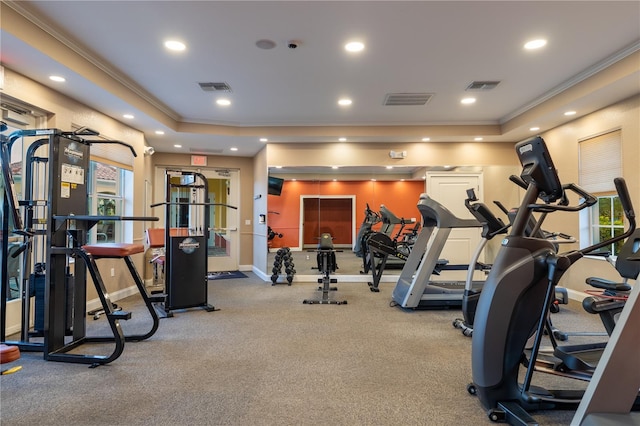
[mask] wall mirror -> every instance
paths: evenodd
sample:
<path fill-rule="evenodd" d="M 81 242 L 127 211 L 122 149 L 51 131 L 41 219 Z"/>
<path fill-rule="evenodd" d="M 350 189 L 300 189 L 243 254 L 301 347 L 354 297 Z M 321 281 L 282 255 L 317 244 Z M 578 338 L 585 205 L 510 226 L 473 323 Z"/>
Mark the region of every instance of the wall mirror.
<path fill-rule="evenodd" d="M 285 167 L 281 168 L 269 167 L 270 187 L 267 203 L 268 209 L 266 220 L 268 233 L 267 242 L 269 249 L 267 273 L 271 274 L 278 248 L 287 247 L 291 250 L 297 275 L 318 275 L 318 267 L 315 249 L 323 232 L 331 234 L 336 251 L 337 265 L 336 275 L 371 275 L 364 263 L 366 252 L 361 243 L 362 236 L 370 232 L 384 232 L 394 241 L 408 241 L 418 230 L 420 220 L 416 205 L 420 194 L 425 192 L 424 167 L 339 167 Z M 390 256 L 386 273 L 399 273 L 403 262 Z"/>

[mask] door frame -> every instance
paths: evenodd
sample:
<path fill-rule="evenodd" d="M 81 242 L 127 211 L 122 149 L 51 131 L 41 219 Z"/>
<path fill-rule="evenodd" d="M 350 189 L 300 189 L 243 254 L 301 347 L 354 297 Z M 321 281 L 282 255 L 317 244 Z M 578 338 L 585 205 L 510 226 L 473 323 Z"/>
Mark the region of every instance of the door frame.
<path fill-rule="evenodd" d="M 165 178 L 166 170 L 175 170 L 197 172 L 202 173 L 206 178 L 210 179 L 212 174 L 218 174 L 221 169 L 232 173 L 229 178 L 230 182 L 230 189 L 233 195 L 231 201 L 236 200 L 238 209 L 229 209 L 229 215 L 233 215 L 233 220 L 227 222 L 229 232 L 232 232 L 234 240 L 230 252 L 230 261 L 218 267 L 211 267 L 211 258 L 216 259 L 215 257 L 208 257 L 208 271 L 239 270 L 240 253 L 239 242 L 240 238 L 239 234 L 240 208 L 239 204 L 240 196 L 239 192 L 241 186 L 239 169 L 231 168 L 209 167 L 177 166 L 173 167 L 169 166 L 155 166 L 153 191 L 156 202 L 160 202 L 165 200 Z M 164 209 L 159 209 L 153 212 L 155 216 L 159 217 L 159 224 L 154 227 L 165 227 Z M 209 232 L 213 232 L 212 228 Z"/>
<path fill-rule="evenodd" d="M 299 238 L 299 246 L 295 249 L 304 250 L 304 203 L 305 199 L 351 199 L 352 203 L 351 202 L 352 209 L 351 213 L 352 229 L 351 231 L 352 235 L 352 248 L 355 243 L 356 237 L 356 195 L 300 195 L 300 207 Z"/>

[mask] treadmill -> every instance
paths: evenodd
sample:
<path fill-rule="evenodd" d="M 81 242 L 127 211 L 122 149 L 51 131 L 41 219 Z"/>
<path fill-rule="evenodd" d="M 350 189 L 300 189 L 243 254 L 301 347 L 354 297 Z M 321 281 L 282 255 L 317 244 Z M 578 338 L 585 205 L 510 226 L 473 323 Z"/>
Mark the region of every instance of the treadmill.
<path fill-rule="evenodd" d="M 423 193 L 420 197 L 417 207 L 422 216 L 423 227 L 403 268 L 392 294 L 393 301 L 403 308 L 461 308 L 466 281 L 462 280 L 438 281 L 431 281 L 431 276 L 437 265 L 442 251 L 452 229 L 457 228 L 482 228 L 483 224 L 475 219 L 461 219 L 456 216 L 444 206 Z M 472 286 L 473 291 L 480 291 L 484 281 L 473 281 Z M 437 269 L 462 269 L 467 270 L 469 266 L 459 267 L 448 265 Z M 470 265 L 477 265 L 477 260 L 479 253 L 471 260 Z"/>

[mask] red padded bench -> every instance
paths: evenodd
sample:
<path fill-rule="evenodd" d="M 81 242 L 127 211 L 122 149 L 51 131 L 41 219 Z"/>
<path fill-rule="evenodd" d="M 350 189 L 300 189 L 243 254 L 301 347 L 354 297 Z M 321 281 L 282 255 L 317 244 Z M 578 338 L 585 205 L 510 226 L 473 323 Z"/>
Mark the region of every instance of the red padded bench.
<path fill-rule="evenodd" d="M 165 297 L 163 294 L 152 295 L 148 295 L 143 282 L 131 258 L 132 255 L 144 252 L 144 245 L 140 244 L 126 243 L 102 243 L 98 244 L 90 244 L 82 246 L 82 250 L 89 256 L 90 260 L 86 265 L 96 285 L 101 288 L 105 288 L 104 283 L 94 260 L 111 258 L 109 259 L 115 259 L 120 258 L 124 260 L 143 300 L 153 320 L 151 330 L 144 334 L 124 336 L 126 341 L 140 341 L 148 338 L 156 332 L 159 324 L 159 318 L 153 304 L 157 302 L 163 302 Z M 102 300 L 103 307 L 108 318 L 121 319 L 125 320 L 130 318 L 131 313 L 122 311 L 113 311 L 110 301 L 105 299 L 99 294 Z"/>
<path fill-rule="evenodd" d="M 20 349 L 16 346 L 11 346 L 4 344 L 0 344 L 0 364 L 4 364 L 7 363 L 12 362 L 20 358 Z"/>

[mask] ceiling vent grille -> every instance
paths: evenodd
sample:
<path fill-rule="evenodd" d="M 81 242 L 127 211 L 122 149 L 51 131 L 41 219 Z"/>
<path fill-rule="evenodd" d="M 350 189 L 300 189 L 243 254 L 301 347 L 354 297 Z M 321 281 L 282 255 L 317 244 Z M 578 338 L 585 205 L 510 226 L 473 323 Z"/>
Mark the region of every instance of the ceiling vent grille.
<path fill-rule="evenodd" d="M 232 91 L 230 87 L 227 83 L 223 82 L 201 82 L 199 83 L 198 83 L 202 90 L 206 92 L 230 92 Z"/>
<path fill-rule="evenodd" d="M 223 149 L 217 149 L 197 148 L 191 148 L 188 150 L 192 153 L 197 154 L 219 154 L 223 153 Z"/>
<path fill-rule="evenodd" d="M 486 91 L 494 89 L 500 82 L 501 81 L 474 81 L 469 84 L 465 90 L 470 91 Z"/>
<path fill-rule="evenodd" d="M 384 100 L 383 105 L 388 106 L 419 106 L 426 105 L 433 96 L 433 94 L 429 93 L 391 93 L 386 95 Z"/>

